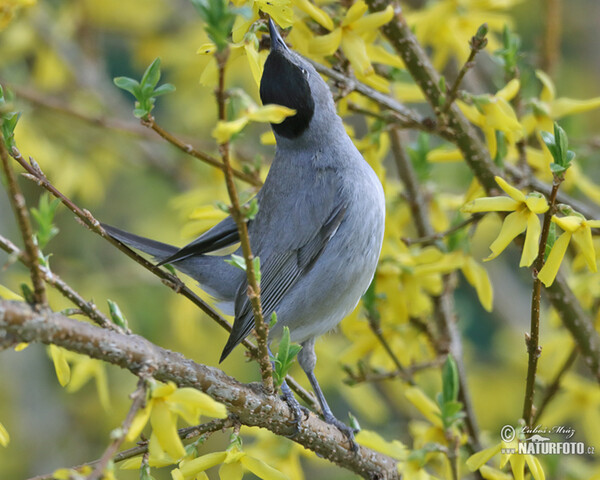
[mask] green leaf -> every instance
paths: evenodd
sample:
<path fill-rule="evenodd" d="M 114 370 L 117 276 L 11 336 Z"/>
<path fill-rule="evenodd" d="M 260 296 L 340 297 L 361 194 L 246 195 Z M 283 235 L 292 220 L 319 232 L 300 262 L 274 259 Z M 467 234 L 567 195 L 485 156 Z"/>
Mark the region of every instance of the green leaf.
<path fill-rule="evenodd" d="M 259 210 L 259 207 L 257 198 L 256 197 L 251 199 L 249 203 L 245 206 L 243 213 L 245 218 L 249 220 L 254 220 Z"/>
<path fill-rule="evenodd" d="M 160 79 L 161 74 L 160 71 L 160 65 L 161 61 L 159 57 L 158 57 L 149 65 L 144 73 L 140 83 L 143 88 L 149 86 L 153 90 L 156 85 Z"/>
<path fill-rule="evenodd" d="M 277 387 L 281 386 L 288 372 L 291 367 L 296 356 L 302 348 L 300 345 L 292 344 L 290 340 L 290 334 L 288 326 L 284 326 L 282 336 L 278 348 L 277 355 L 270 358 L 273 360 L 274 366 L 273 375 L 275 383 Z"/>
<path fill-rule="evenodd" d="M 230 259 L 225 259 L 225 262 L 231 265 L 244 271 L 246 271 L 246 265 L 245 260 L 244 258 L 240 256 L 235 254 L 231 254 Z"/>
<path fill-rule="evenodd" d="M 140 91 L 140 84 L 135 80 L 131 78 L 122 76 L 123 77 L 115 77 L 113 80 L 114 84 L 119 88 L 129 92 L 137 98 L 138 98 Z"/>
<path fill-rule="evenodd" d="M 44 249 L 48 243 L 59 231 L 53 224 L 55 214 L 60 203 L 60 199 L 55 199 L 51 201 L 48 193 L 44 193 L 40 197 L 37 208 L 31 208 L 31 215 L 34 219 L 38 227 L 35 234 L 37 238 L 39 248 Z"/>
<path fill-rule="evenodd" d="M 126 330 L 128 329 L 128 322 L 126 318 L 121 311 L 117 303 L 107 298 L 107 301 L 111 318 L 115 324 Z"/>
<path fill-rule="evenodd" d="M 277 316 L 276 312 L 272 312 L 271 314 L 269 326 L 269 329 L 273 328 L 277 322 Z"/>
<path fill-rule="evenodd" d="M 22 294 L 22 296 L 25 300 L 26 302 L 30 304 L 34 304 L 35 302 L 33 292 L 30 287 L 26 283 L 22 283 L 20 286 Z"/>
<path fill-rule="evenodd" d="M 253 258 L 253 264 L 254 274 L 257 284 L 260 284 L 261 279 L 260 258 L 257 256 Z"/>
<path fill-rule="evenodd" d="M 162 95 L 176 91 L 176 87 L 173 84 L 167 83 L 164 84 L 156 88 L 153 92 L 153 97 L 157 97 Z"/>
<path fill-rule="evenodd" d="M 448 355 L 442 369 L 442 384 L 443 404 L 456 401 L 458 397 L 459 387 L 459 379 L 457 366 L 451 355 Z"/>

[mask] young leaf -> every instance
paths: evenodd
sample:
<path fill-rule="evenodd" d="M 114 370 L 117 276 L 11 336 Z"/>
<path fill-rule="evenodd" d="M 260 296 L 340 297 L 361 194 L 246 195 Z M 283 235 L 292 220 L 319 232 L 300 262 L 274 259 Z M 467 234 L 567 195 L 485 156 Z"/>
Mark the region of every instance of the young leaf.
<path fill-rule="evenodd" d="M 128 322 L 126 318 L 122 313 L 117 303 L 107 298 L 107 301 L 111 318 L 115 324 L 126 330 L 128 329 Z"/>
<path fill-rule="evenodd" d="M 232 253 L 230 259 L 225 259 L 225 262 L 231 265 L 244 271 L 246 271 L 246 265 L 245 260 L 244 258 L 240 256 Z"/>
<path fill-rule="evenodd" d="M 290 342 L 290 334 L 289 329 L 286 325 L 283 329 L 283 333 L 278 348 L 277 355 L 272 357 L 274 365 L 273 376 L 277 387 L 281 386 L 296 356 L 302 348 L 301 346 Z"/>
<path fill-rule="evenodd" d="M 455 362 L 451 355 L 448 355 L 442 369 L 442 386 L 443 400 L 444 404 L 456 401 L 458 397 L 459 387 L 459 379 L 457 367 Z"/>

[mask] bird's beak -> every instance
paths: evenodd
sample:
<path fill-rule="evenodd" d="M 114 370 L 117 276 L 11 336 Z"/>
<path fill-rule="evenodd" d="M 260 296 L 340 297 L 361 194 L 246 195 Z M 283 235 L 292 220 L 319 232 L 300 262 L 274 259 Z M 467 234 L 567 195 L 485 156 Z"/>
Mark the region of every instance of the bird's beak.
<path fill-rule="evenodd" d="M 278 50 L 288 50 L 288 48 L 280 34 L 275 24 L 271 18 L 269 18 L 269 28 L 270 34 L 271 48 L 270 46 L 271 51 Z"/>

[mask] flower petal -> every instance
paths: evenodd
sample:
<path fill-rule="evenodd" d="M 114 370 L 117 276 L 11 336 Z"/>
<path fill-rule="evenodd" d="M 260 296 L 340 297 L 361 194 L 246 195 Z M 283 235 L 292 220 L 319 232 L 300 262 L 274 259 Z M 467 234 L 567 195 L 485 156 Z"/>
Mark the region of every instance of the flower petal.
<path fill-rule="evenodd" d="M 214 400 L 209 395 L 192 388 L 180 388 L 169 397 L 167 404 L 172 412 L 180 414 L 188 423 L 193 424 L 198 423 L 198 419 L 199 415 L 206 415 L 218 418 L 225 418 L 227 415 L 227 410 L 224 405 Z"/>
<path fill-rule="evenodd" d="M 466 462 L 467 467 L 472 471 L 475 471 L 482 467 L 489 460 L 500 452 L 502 448 L 502 443 L 495 446 L 475 453 L 468 458 Z"/>
<path fill-rule="evenodd" d="M 359 0 L 352 5 L 347 11 L 341 26 L 346 26 L 356 21 L 360 18 L 367 12 L 368 8 L 366 4 L 363 0 Z"/>
<path fill-rule="evenodd" d="M 218 143 L 223 144 L 230 140 L 233 135 L 239 132 L 246 126 L 249 121 L 248 117 L 242 117 L 236 120 L 228 122 L 220 121 L 218 122 L 216 127 L 212 130 L 212 136 L 216 139 Z"/>
<path fill-rule="evenodd" d="M 10 437 L 8 432 L 4 426 L 0 422 L 0 445 L 4 447 L 6 447 L 10 441 Z"/>
<path fill-rule="evenodd" d="M 308 0 L 295 0 L 294 5 L 318 23 L 325 28 L 330 31 L 334 29 L 334 24 L 332 20 L 327 13 L 312 3 Z"/>
<path fill-rule="evenodd" d="M 70 379 L 71 373 L 69 365 L 66 360 L 65 355 L 65 351 L 59 347 L 55 345 L 50 345 L 49 349 L 59 383 L 63 387 L 69 383 Z"/>
<path fill-rule="evenodd" d="M 422 390 L 417 387 L 408 387 L 405 391 L 405 396 L 421 413 L 426 418 L 435 426 L 442 427 L 442 422 L 440 416 L 439 417 L 440 411 L 438 405 L 425 395 Z"/>
<path fill-rule="evenodd" d="M 167 404 L 163 401 L 158 400 L 154 402 L 150 419 L 153 433 L 156 437 L 162 449 L 175 460 L 182 458 L 185 454 L 185 450 L 181 440 L 178 435 L 177 430 L 176 418 L 168 409 Z"/>
<path fill-rule="evenodd" d="M 498 185 L 511 197 L 516 200 L 520 202 L 525 202 L 526 198 L 524 194 L 519 190 L 506 182 L 502 177 L 496 176 L 495 179 Z"/>
<path fill-rule="evenodd" d="M 152 402 L 148 402 L 148 404 L 142 409 L 138 411 L 135 415 L 128 432 L 125 438 L 128 441 L 133 441 L 138 438 L 148 421 L 151 412 Z"/>
<path fill-rule="evenodd" d="M 497 92 L 495 96 L 503 99 L 507 101 L 511 100 L 516 96 L 520 89 L 520 81 L 515 78 L 508 82 L 506 86 Z"/>
<path fill-rule="evenodd" d="M 341 41 L 341 48 L 355 70 L 362 75 L 368 75 L 373 72 L 373 68 L 371 64 L 366 49 L 365 41 L 357 34 L 353 32 L 344 32 Z"/>
<path fill-rule="evenodd" d="M 535 480 L 545 480 L 545 474 L 543 470 L 542 466 L 540 462 L 537 458 L 532 455 L 525 455 L 526 462 L 530 469 L 531 473 Z"/>
<path fill-rule="evenodd" d="M 398 460 L 404 459 L 407 454 L 407 448 L 398 440 L 394 440 L 390 442 L 385 440 L 376 432 L 368 430 L 361 430 L 356 436 L 357 443 L 392 457 Z"/>
<path fill-rule="evenodd" d="M 507 216 L 503 223 L 501 230 L 497 238 L 490 246 L 492 254 L 484 260 L 486 261 L 491 260 L 495 258 L 520 234 L 527 228 L 527 215 L 522 212 L 514 212 Z"/>
<path fill-rule="evenodd" d="M 521 203 L 512 198 L 503 196 L 498 196 L 496 197 L 485 197 L 476 199 L 464 205 L 461 209 L 463 212 L 470 213 L 486 212 L 509 211 L 515 211 Z"/>
<path fill-rule="evenodd" d="M 550 116 L 554 119 L 559 119 L 565 116 L 589 111 L 600 107 L 600 97 L 596 97 L 588 100 L 584 100 L 565 98 L 560 98 L 554 101 L 550 106 Z"/>
<path fill-rule="evenodd" d="M 526 204 L 529 210 L 536 214 L 541 214 L 546 212 L 549 208 L 546 198 L 540 195 L 533 194 L 529 194 L 526 198 Z"/>
<path fill-rule="evenodd" d="M 564 231 L 572 233 L 576 232 L 581 226 L 584 220 L 584 219 L 578 216 L 573 215 L 571 216 L 559 217 L 553 216 L 551 220 L 555 223 Z"/>
<path fill-rule="evenodd" d="M 389 4 L 385 10 L 367 15 L 353 22 L 351 26 L 352 31 L 359 34 L 366 32 L 370 32 L 375 30 L 391 21 L 394 15 L 394 8 Z"/>
<path fill-rule="evenodd" d="M 552 248 L 544 266 L 538 274 L 538 278 L 547 288 L 553 283 L 565 254 L 569 243 L 571 239 L 572 233 L 568 232 L 564 232 L 555 242 Z"/>
<path fill-rule="evenodd" d="M 258 108 L 248 113 L 247 118 L 253 121 L 269 123 L 280 123 L 288 117 L 296 114 L 296 110 L 281 105 L 269 104 Z"/>
<path fill-rule="evenodd" d="M 591 229 L 588 225 L 584 224 L 584 227 L 579 229 L 573 234 L 573 238 L 582 254 L 589 268 L 593 272 L 597 272 L 596 257 L 595 249 L 592 237 Z"/>
<path fill-rule="evenodd" d="M 287 476 L 274 468 L 268 465 L 262 461 L 254 457 L 247 455 L 242 457 L 240 461 L 243 466 L 251 472 L 260 478 L 264 480 L 289 480 Z"/>
<path fill-rule="evenodd" d="M 334 54 L 339 47 L 342 39 L 342 30 L 338 28 L 325 35 L 315 37 L 310 40 L 309 47 L 310 53 L 317 56 L 329 56 Z"/>
<path fill-rule="evenodd" d="M 535 260 L 538 254 L 539 248 L 539 239 L 541 232 L 541 224 L 538 216 L 534 213 L 529 213 L 527 221 L 527 230 L 519 267 L 529 267 Z"/>
<path fill-rule="evenodd" d="M 555 99 L 556 95 L 555 87 L 552 80 L 546 73 L 541 70 L 536 70 L 535 73 L 537 77 L 541 82 L 543 86 L 542 91 L 540 95 L 540 100 L 543 102 L 550 103 Z"/>
<path fill-rule="evenodd" d="M 241 480 L 244 474 L 242 464 L 239 462 L 234 462 L 230 463 L 225 463 L 220 466 L 219 471 L 219 476 L 220 480 Z"/>
<path fill-rule="evenodd" d="M 186 460 L 181 462 L 179 469 L 185 478 L 193 477 L 199 473 L 220 464 L 225 460 L 227 453 L 225 452 L 214 452 L 196 458 L 191 460 Z"/>
<path fill-rule="evenodd" d="M 480 302 L 487 312 L 491 312 L 493 303 L 493 289 L 486 269 L 478 263 L 472 257 L 468 256 L 465 259 L 462 269 L 461 269 L 467 280 L 476 290 Z"/>

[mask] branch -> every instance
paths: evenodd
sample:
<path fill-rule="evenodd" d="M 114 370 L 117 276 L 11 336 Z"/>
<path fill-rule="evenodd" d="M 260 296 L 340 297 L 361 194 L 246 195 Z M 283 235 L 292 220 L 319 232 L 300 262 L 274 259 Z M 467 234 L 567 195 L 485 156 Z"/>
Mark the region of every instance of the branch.
<path fill-rule="evenodd" d="M 463 360 L 461 336 L 456 327 L 456 321 L 454 313 L 454 305 L 451 288 L 448 280 L 448 276 L 444 276 L 444 290 L 440 297 L 434 297 L 435 309 L 442 332 L 449 344 L 449 349 L 456 363 L 459 375 L 460 386 L 459 397 L 464 406 L 466 416 L 465 421 L 470 438 L 471 447 L 475 450 L 480 450 L 479 431 L 466 379 L 466 374 Z M 421 193 L 412 163 L 401 143 L 400 133 L 398 129 L 392 129 L 390 133 L 392 152 L 402 180 L 406 188 L 406 195 L 412 211 L 418 234 L 422 236 L 430 236 L 434 234 L 434 230 L 429 220 L 426 203 Z M 439 342 L 435 342 L 436 349 L 438 354 L 442 353 Z"/>
<path fill-rule="evenodd" d="M 487 190 L 493 190 L 497 188 L 494 178 L 498 173 L 498 169 L 490 159 L 489 154 L 477 135 L 474 129 L 455 103 L 441 116 L 441 106 L 444 93 L 440 89 L 440 75 L 433 67 L 426 53 L 407 24 L 400 7 L 396 5 L 395 17 L 387 24 L 382 27 L 382 32 L 395 50 L 402 58 L 409 72 L 426 97 L 443 127 L 439 129 L 439 135 L 457 145 L 465 160 L 483 187 Z M 370 12 L 376 12 L 384 10 L 390 3 L 386 0 L 366 0 Z"/>
<path fill-rule="evenodd" d="M 40 265 L 40 270 L 46 283 L 51 285 L 58 290 L 61 294 L 72 302 L 87 316 L 97 324 L 102 327 L 122 332 L 122 330 L 100 311 L 94 303 L 86 301 L 82 296 L 48 268 Z M 15 245 L 11 241 L 0 235 L 0 248 L 14 256 L 28 268 L 31 268 L 31 264 L 25 254 Z"/>
<path fill-rule="evenodd" d="M 0 304 L 0 338 L 12 336 L 23 342 L 38 342 L 56 345 L 119 366 L 137 374 L 147 366 L 153 367 L 153 378 L 163 382 L 173 381 L 180 387 L 196 388 L 222 403 L 245 425 L 265 428 L 278 435 L 290 437 L 296 430 L 293 413 L 285 402 L 276 396 L 265 395 L 261 386 L 254 384 L 244 385 L 217 369 L 196 363 L 177 353 L 163 349 L 136 335 L 124 335 L 109 331 L 50 312 L 37 312 L 24 303 L 2 300 Z M 301 423 L 298 433 L 292 440 L 328 460 L 368 479 L 378 478 L 399 479 L 395 459 L 361 446 L 358 453 L 353 452 L 347 438 L 335 427 L 318 418 L 314 413 L 310 413 L 307 419 Z"/>
<path fill-rule="evenodd" d="M 223 171 L 227 175 L 227 167 L 224 163 L 213 157 L 199 150 L 194 149 L 191 145 L 183 142 L 165 130 L 156 123 L 153 117 L 150 114 L 147 119 L 142 119 L 142 124 L 153 130 L 161 137 L 185 153 Z M 251 175 L 236 169 L 232 169 L 229 165 L 232 175 L 256 187 L 260 187 L 262 185 L 262 181 L 255 175 Z"/>
<path fill-rule="evenodd" d="M 219 145 L 219 149 L 224 167 L 225 179 L 228 193 L 231 201 L 230 214 L 236 224 L 239 233 L 241 248 L 244 256 L 247 282 L 247 295 L 252 307 L 254 318 L 258 353 L 255 357 L 259 363 L 263 385 L 268 394 L 274 394 L 273 372 L 268 350 L 268 326 L 264 321 L 260 295 L 260 283 L 257 276 L 259 272 L 255 265 L 248 232 L 247 219 L 241 209 L 229 156 L 229 142 L 227 141 Z M 219 121 L 226 121 L 226 109 L 225 74 L 226 64 L 229 53 L 227 50 L 217 53 L 216 57 L 218 66 L 219 78 L 218 87 L 216 93 L 219 115 Z"/>
<path fill-rule="evenodd" d="M 82 209 L 63 194 L 49 181 L 34 159 L 30 157 L 30 163 L 26 162 L 17 149 L 13 148 L 11 155 L 27 172 L 24 176 L 35 182 L 61 201 L 82 223 L 93 232 L 99 235 L 133 260 L 161 279 L 162 283 L 175 292 L 185 297 L 197 306 L 213 320 L 227 331 L 231 331 L 231 324 L 207 303 L 186 286 L 178 277 L 158 267 L 125 245 L 106 234 L 99 221 L 87 210 Z M 316 406 L 316 400 L 294 379 L 288 375 L 285 382 L 310 406 Z M 257 349 L 248 339 L 244 339 L 242 343 L 252 357 L 256 357 Z"/>
<path fill-rule="evenodd" d="M 557 177 L 555 174 L 552 191 L 549 201 L 549 207 L 544 216 L 544 220 L 539 245 L 538 254 L 533 267 L 534 281 L 532 293 L 531 315 L 530 328 L 530 334 L 526 334 L 526 341 L 528 356 L 528 367 L 526 381 L 526 386 L 523 411 L 523 417 L 527 426 L 531 428 L 534 411 L 534 405 L 535 383 L 538 360 L 541 354 L 542 349 L 539 345 L 539 323 L 542 282 L 538 279 L 537 275 L 544 265 L 546 249 L 552 217 L 556 210 L 556 198 L 560 185 L 563 180 L 563 176 Z"/>
<path fill-rule="evenodd" d="M 483 218 L 484 214 L 482 213 L 475 213 L 470 217 L 462 221 L 445 231 L 413 239 L 404 237 L 401 240 L 408 246 L 418 244 L 425 246 L 436 244 L 440 240 L 452 234 L 473 223 L 476 223 Z"/>
<path fill-rule="evenodd" d="M 146 379 L 148 376 L 148 372 L 139 372 L 139 378 L 136 390 L 131 394 L 132 404 L 119 430 L 119 435 L 111 443 L 102 456 L 97 462 L 93 471 L 85 480 L 99 480 L 101 479 L 108 464 L 115 454 L 125 439 L 130 429 L 136 414 L 139 410 L 143 408 L 146 401 L 147 385 Z"/>
<path fill-rule="evenodd" d="M 15 174 L 10 162 L 9 155 L 6 146 L 4 137 L 0 133 L 0 155 L 8 186 L 9 197 L 23 240 L 27 257 L 31 267 L 30 272 L 34 290 L 33 294 L 35 303 L 41 306 L 47 305 L 47 300 L 43 278 L 43 274 L 41 273 L 39 260 L 40 252 L 35 239 L 24 197 L 17 182 Z"/>

